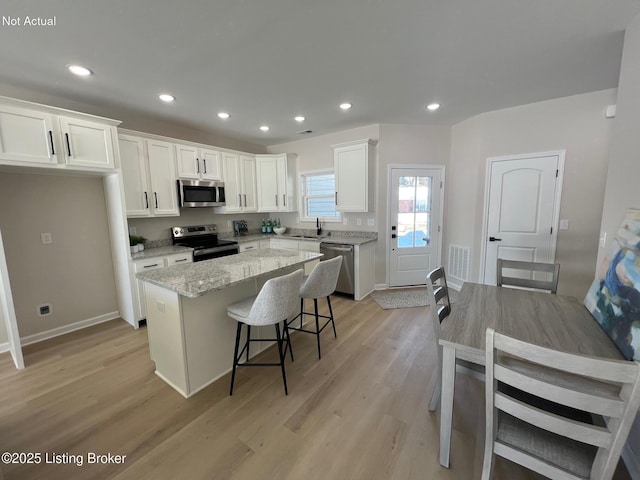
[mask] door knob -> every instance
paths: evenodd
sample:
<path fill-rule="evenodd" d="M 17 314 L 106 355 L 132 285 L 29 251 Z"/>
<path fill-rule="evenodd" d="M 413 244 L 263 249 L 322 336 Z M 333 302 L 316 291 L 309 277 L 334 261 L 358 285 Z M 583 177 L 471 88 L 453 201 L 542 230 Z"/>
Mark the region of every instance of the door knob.
<path fill-rule="evenodd" d="M 490 242 L 501 241 L 503 240 L 500 238 L 498 238 L 491 236 L 490 235 L 489 240 Z"/>

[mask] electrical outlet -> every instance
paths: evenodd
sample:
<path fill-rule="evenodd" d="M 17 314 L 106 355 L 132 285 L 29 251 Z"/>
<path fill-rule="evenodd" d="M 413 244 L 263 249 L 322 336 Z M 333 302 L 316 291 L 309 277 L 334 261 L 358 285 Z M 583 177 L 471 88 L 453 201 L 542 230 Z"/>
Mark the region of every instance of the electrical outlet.
<path fill-rule="evenodd" d="M 356 220 L 356 224 L 357 226 L 361 226 L 362 224 L 362 219 L 358 217 Z"/>
<path fill-rule="evenodd" d="M 569 220 L 567 219 L 561 219 L 559 223 L 559 229 L 562 230 L 568 230 L 569 228 Z"/>
<path fill-rule="evenodd" d="M 607 234 L 607 232 L 602 232 L 599 239 L 600 243 L 600 248 L 604 248 L 606 244 Z"/>
<path fill-rule="evenodd" d="M 46 233 L 41 233 L 41 240 L 42 244 L 49 244 L 53 243 L 52 236 L 52 234 L 48 232 Z"/>
<path fill-rule="evenodd" d="M 371 218 L 370 217 L 367 221 L 367 225 L 370 226 L 375 226 L 375 219 Z"/>
<path fill-rule="evenodd" d="M 345 215 L 345 217 L 343 217 L 343 225 L 348 225 L 349 221 L 348 223 L 348 219 Z"/>
<path fill-rule="evenodd" d="M 129 235 L 137 235 L 137 228 L 132 226 L 133 227 L 129 227 Z"/>
<path fill-rule="evenodd" d="M 227 222 L 227 227 L 232 228 L 233 226 L 232 222 L 233 221 L 229 220 Z"/>

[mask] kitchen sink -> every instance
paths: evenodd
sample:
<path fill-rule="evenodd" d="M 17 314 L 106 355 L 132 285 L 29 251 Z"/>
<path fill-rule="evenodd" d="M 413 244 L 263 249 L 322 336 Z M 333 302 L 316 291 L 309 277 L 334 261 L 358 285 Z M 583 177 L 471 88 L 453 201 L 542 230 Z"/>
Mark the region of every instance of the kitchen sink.
<path fill-rule="evenodd" d="M 313 239 L 321 239 L 327 237 L 324 235 L 311 235 L 293 234 L 295 235 L 290 235 L 291 238 Z"/>

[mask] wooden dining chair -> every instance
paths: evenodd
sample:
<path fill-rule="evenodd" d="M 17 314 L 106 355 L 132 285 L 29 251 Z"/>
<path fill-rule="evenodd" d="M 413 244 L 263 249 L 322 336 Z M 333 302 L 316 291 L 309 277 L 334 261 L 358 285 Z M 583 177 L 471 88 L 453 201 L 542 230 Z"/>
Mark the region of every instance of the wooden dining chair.
<path fill-rule="evenodd" d="M 491 479 L 495 454 L 503 457 L 552 479 L 590 479 L 607 480 L 612 478 L 632 423 L 640 405 L 640 363 L 591 357 L 562 352 L 524 342 L 487 329 L 486 336 L 486 433 L 482 480 Z M 525 402 L 520 399 L 522 393 L 555 405 L 588 413 L 587 419 L 607 417 L 607 422 L 580 421 L 540 407 L 534 402 Z M 521 393 L 512 396 L 511 391 Z"/>
<path fill-rule="evenodd" d="M 442 370 L 442 348 L 439 342 L 441 335 L 441 324 L 448 317 L 451 312 L 451 305 L 444 267 L 438 267 L 427 274 L 427 286 L 430 315 L 433 328 L 434 338 L 434 345 L 438 353 L 438 378 L 433 391 L 429 406 L 429 411 L 434 411 L 437 407 L 441 392 Z M 484 377 L 484 367 L 457 358 L 456 364 L 456 368 L 462 372 L 476 376 Z"/>
<path fill-rule="evenodd" d="M 522 261 L 508 260 L 499 258 L 497 261 L 497 286 L 508 285 L 549 291 L 556 295 L 558 282 L 560 265 L 556 263 L 551 264 L 547 263 Z M 504 276 L 504 269 L 510 269 L 524 272 L 525 277 Z M 547 275 L 547 280 L 534 279 L 536 271 L 537 272 Z M 548 279 L 549 275 L 552 279 Z"/>

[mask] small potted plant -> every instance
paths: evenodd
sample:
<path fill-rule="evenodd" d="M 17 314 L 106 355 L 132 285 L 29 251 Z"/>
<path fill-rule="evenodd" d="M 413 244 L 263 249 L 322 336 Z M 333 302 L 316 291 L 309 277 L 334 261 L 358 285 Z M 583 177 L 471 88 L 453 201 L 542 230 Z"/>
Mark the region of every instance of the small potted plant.
<path fill-rule="evenodd" d="M 145 244 L 147 241 L 147 239 L 146 238 L 142 236 L 138 236 L 137 238 L 138 244 L 137 242 L 138 250 L 139 251 L 143 251 L 145 246 Z"/>
<path fill-rule="evenodd" d="M 140 250 L 138 250 L 139 237 L 134 235 L 129 235 L 131 253 L 136 253 Z"/>

